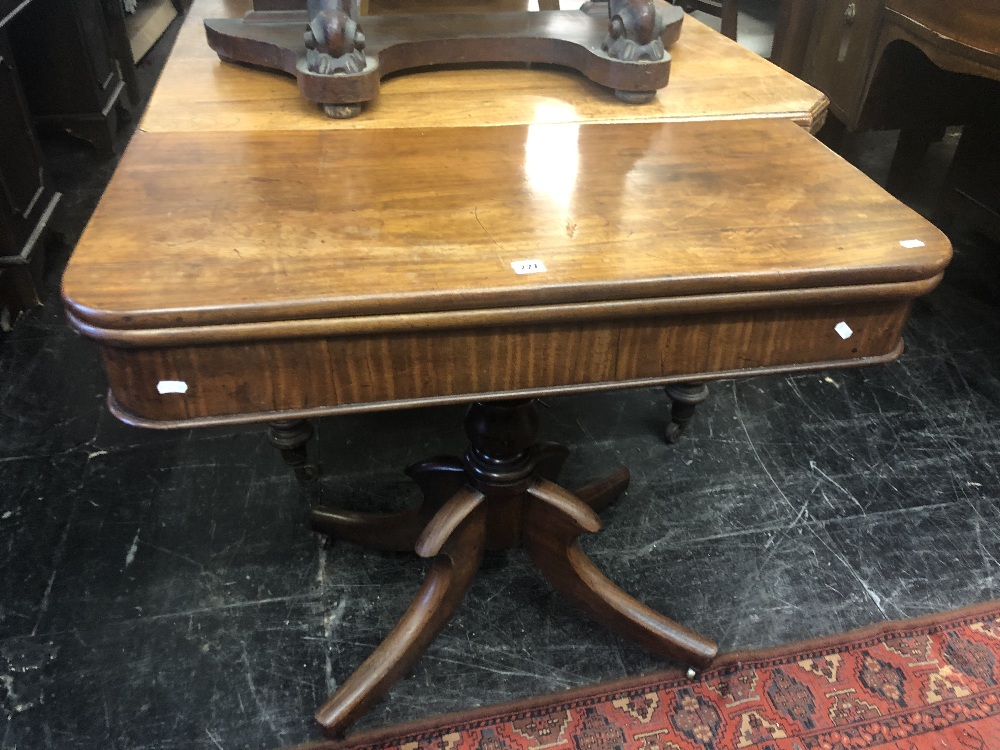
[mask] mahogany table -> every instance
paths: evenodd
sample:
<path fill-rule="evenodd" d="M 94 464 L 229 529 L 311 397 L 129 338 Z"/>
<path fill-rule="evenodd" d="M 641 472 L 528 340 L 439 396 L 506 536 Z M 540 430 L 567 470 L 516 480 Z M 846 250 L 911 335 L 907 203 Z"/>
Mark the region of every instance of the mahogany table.
<path fill-rule="evenodd" d="M 550 67 L 509 66 L 495 69 L 440 69 L 428 74 L 402 75 L 382 83 L 382 96 L 356 120 L 330 121 L 313 103 L 303 100 L 293 77 L 220 61 L 205 40 L 204 19 L 243 16 L 252 6 L 251 0 L 198 0 L 191 9 L 154 93 L 142 127 L 149 132 L 210 132 L 296 130 L 382 129 L 463 126 L 486 127 L 547 122 L 674 122 L 698 120 L 788 119 L 815 133 L 825 121 L 828 100 L 822 93 L 690 17 L 685 18 L 680 39 L 671 45 L 671 83 L 646 105 L 625 106 L 606 89 L 573 72 Z M 670 442 L 677 440 L 708 393 L 705 385 L 680 382 L 665 387 L 672 405 L 664 436 Z M 509 11 L 559 8 L 559 0 L 430 0 L 417 3 L 421 10 L 457 12 L 492 10 Z M 298 446 L 310 434 L 307 426 L 284 425 L 272 431 L 272 440 L 284 450 L 300 476 L 308 477 L 309 468 Z M 383 15 L 414 12 L 414 0 L 369 0 L 361 4 L 365 12 Z M 575 10 L 581 0 L 563 0 L 562 8 Z"/>
<path fill-rule="evenodd" d="M 951 253 L 945 236 L 818 143 L 790 117 L 740 112 L 716 121 L 635 121 L 638 110 L 605 102 L 600 115 L 522 121 L 539 102 L 528 90 L 497 114 L 501 127 L 431 107 L 405 117 L 383 97 L 367 127 L 317 116 L 288 89 L 284 115 L 264 115 L 265 89 L 282 92 L 289 81 L 264 75 L 227 90 L 234 77 L 259 73 L 212 64 L 212 76 L 191 74 L 192 120 L 179 119 L 169 104 L 188 61 L 182 46 L 67 268 L 62 289 L 72 324 L 100 345 L 109 380 L 111 409 L 128 423 L 158 428 L 276 420 L 287 426 L 312 416 L 455 402 L 472 403 L 465 423 L 471 446 L 462 457 L 420 461 L 406 470 L 424 492 L 424 505 L 387 517 L 320 508 L 311 513 L 314 529 L 382 549 L 412 549 L 433 560 L 427 579 L 393 632 L 316 714 L 325 731 L 338 735 L 406 671 L 458 607 L 486 549 L 523 546 L 550 582 L 597 620 L 652 650 L 698 670 L 712 661 L 716 646 L 622 592 L 586 558 L 575 538 L 601 528 L 597 513 L 629 483 L 626 469 L 572 493 L 555 483 L 566 449 L 538 441 L 533 396 L 884 362 L 901 353 L 901 331 L 913 299 L 937 284 Z M 246 96 L 222 105 L 223 91 Z"/>
<path fill-rule="evenodd" d="M 406 127 L 495 126 L 541 122 L 646 122 L 772 118 L 793 120 L 814 133 L 824 122 L 827 104 L 825 95 L 689 16 L 684 19 L 680 39 L 671 46 L 670 83 L 647 105 L 624 105 L 613 94 L 576 73 L 554 69 L 512 67 L 490 70 L 453 69 L 401 76 L 382 82 L 381 97 L 366 109 L 363 116 L 349 120 L 330 120 L 313 104 L 302 99 L 294 78 L 268 71 L 225 63 L 207 46 L 203 25 L 204 18 L 238 17 L 251 8 L 251 0 L 195 0 L 155 90 L 142 129 L 151 132 L 186 132 L 378 129 Z M 467 3 L 433 0 L 454 11 L 501 7 L 504 11 L 539 5 L 528 0 Z M 370 0 L 371 13 L 413 12 L 413 0 Z M 563 0 L 563 8 L 578 8 L 578 0 Z"/>

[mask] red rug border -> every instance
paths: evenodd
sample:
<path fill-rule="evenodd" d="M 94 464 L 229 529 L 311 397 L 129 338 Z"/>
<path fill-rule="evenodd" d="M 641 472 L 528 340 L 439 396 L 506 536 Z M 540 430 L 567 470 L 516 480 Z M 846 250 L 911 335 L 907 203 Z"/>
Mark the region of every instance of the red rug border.
<path fill-rule="evenodd" d="M 681 667 L 665 670 L 632 676 L 541 695 L 535 695 L 506 702 L 438 715 L 381 728 L 366 730 L 339 740 L 314 741 L 289 747 L 285 750 L 345 750 L 382 745 L 386 747 L 417 740 L 420 736 L 444 726 L 456 724 L 477 724 L 551 704 L 572 704 L 577 708 L 588 700 L 602 699 L 610 693 L 667 687 L 670 682 L 688 682 Z M 762 649 L 749 649 L 722 654 L 698 679 L 724 672 L 732 667 L 750 663 L 767 667 L 768 663 L 794 655 L 798 657 L 823 656 L 849 644 L 872 639 L 877 640 L 893 630 L 932 630 L 936 627 L 963 624 L 962 620 L 975 620 L 985 613 L 1000 612 L 1000 599 L 913 618 L 881 621 L 850 631 Z"/>

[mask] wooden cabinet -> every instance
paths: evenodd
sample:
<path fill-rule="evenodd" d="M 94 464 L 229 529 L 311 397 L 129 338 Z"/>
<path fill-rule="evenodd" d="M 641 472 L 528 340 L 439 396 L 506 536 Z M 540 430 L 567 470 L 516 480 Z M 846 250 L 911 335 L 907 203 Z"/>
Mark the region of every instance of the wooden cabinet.
<path fill-rule="evenodd" d="M 954 124 L 963 124 L 976 107 L 981 88 L 969 75 L 1000 80 L 1000 5 L 994 0 L 957 0 L 944 4 L 936 0 L 782 0 L 776 32 L 774 58 L 782 67 L 822 90 L 831 100 L 830 110 L 849 130 Z"/>
<path fill-rule="evenodd" d="M 0 107 L 0 230 L 0 330 L 8 329 L 21 311 L 39 302 L 39 292 L 44 254 L 42 245 L 45 227 L 60 197 L 47 184 L 40 150 L 31 125 L 31 121 L 20 85 L 17 65 L 12 55 L 5 24 L 0 23 Z"/>
<path fill-rule="evenodd" d="M 817 5 L 813 22 L 814 33 L 803 63 L 802 77 L 821 90 L 831 99 L 831 108 L 836 116 L 844 122 L 856 122 L 859 115 L 881 18 L 881 0 L 829 0 Z"/>
<path fill-rule="evenodd" d="M 946 180 L 946 205 L 951 212 L 962 216 L 988 235 L 996 242 L 1000 243 L 1000 83 L 996 83 L 981 109 L 971 121 L 966 124 Z"/>
<path fill-rule="evenodd" d="M 118 106 L 122 101 L 125 88 L 125 75 L 134 69 L 127 43 L 119 39 L 120 30 L 109 25 L 107 8 L 102 0 L 31 0 L 10 24 L 10 41 L 21 72 L 22 86 L 34 121 L 39 127 L 60 129 L 90 142 L 105 153 L 112 153 L 118 125 Z M 121 7 L 112 9 L 121 14 Z"/>
<path fill-rule="evenodd" d="M 831 99 L 830 110 L 848 131 L 899 128 L 901 132 L 887 187 L 898 194 L 906 194 L 915 173 L 914 166 L 949 124 L 966 126 L 948 180 L 948 203 L 974 218 L 979 225 L 1000 237 L 1000 110 L 996 104 L 1000 97 L 1000 1 L 990 0 L 781 0 L 776 30 L 774 59 L 779 65 L 820 89 Z"/>

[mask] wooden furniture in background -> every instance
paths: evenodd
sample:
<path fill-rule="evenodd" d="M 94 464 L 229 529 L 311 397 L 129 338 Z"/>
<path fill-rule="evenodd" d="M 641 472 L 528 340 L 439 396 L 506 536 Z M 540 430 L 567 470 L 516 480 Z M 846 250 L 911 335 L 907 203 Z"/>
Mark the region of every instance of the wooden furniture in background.
<path fill-rule="evenodd" d="M 136 11 L 125 19 L 124 25 L 132 59 L 138 63 L 148 52 L 177 15 L 185 10 L 180 0 L 139 0 Z M 115 2 L 120 3 L 120 0 L 107 0 Z"/>
<path fill-rule="evenodd" d="M 849 130 L 911 124 L 906 120 L 920 117 L 940 119 L 937 85 L 954 77 L 935 78 L 932 67 L 947 72 L 1000 79 L 1000 10 L 992 0 L 960 0 L 944 5 L 934 0 L 786 0 L 786 14 L 794 18 L 776 39 L 777 59 L 786 68 L 822 90 L 830 97 L 830 109 Z M 916 49 L 934 66 L 912 64 Z M 903 98 L 920 97 L 919 105 L 903 109 Z M 885 101 L 886 87 L 899 90 L 892 101 Z"/>
<path fill-rule="evenodd" d="M 32 0 L 10 24 L 10 41 L 19 66 L 25 95 L 34 121 L 38 127 L 61 130 L 91 143 L 105 154 L 113 153 L 120 106 L 124 101 L 126 77 L 134 74 L 134 64 L 127 44 L 113 33 L 102 0 Z M 122 11 L 119 4 L 115 9 L 120 19 Z"/>
<path fill-rule="evenodd" d="M 221 63 L 205 42 L 204 18 L 238 17 L 252 8 L 249 0 L 200 0 L 192 6 L 143 119 L 143 128 L 152 132 L 201 131 L 333 130 L 410 127 L 489 126 L 543 122 L 644 122 L 772 118 L 791 119 L 814 133 L 823 123 L 827 101 L 825 95 L 690 17 L 685 19 L 682 37 L 671 47 L 671 82 L 648 105 L 625 106 L 606 90 L 571 72 L 549 69 L 443 70 L 394 78 L 384 83 L 382 97 L 371 105 L 364 118 L 340 121 L 317 116 L 314 106 L 300 97 L 295 81 L 284 75 Z M 386 13 L 393 5 L 382 0 L 371 0 L 372 12 Z M 578 0 L 566 0 L 564 7 L 578 8 Z"/>
<path fill-rule="evenodd" d="M 32 125 L 31 116 L 23 93 L 18 67 L 9 44 L 8 31 L 18 12 L 24 12 L 30 7 L 11 0 L 0 0 L 0 124 L 0 245 L 0 331 L 8 330 L 21 312 L 40 303 L 40 288 L 44 262 L 44 241 L 46 228 L 60 197 L 52 188 L 43 166 L 43 159 Z"/>
<path fill-rule="evenodd" d="M 738 0 L 671 0 L 674 4 L 678 5 L 688 12 L 699 11 L 712 15 L 721 19 L 721 33 L 732 40 L 737 40 L 738 22 Z"/>
<path fill-rule="evenodd" d="M 961 216 L 992 238 L 994 242 L 1000 243 L 1000 84 L 990 87 L 988 96 L 980 102 L 982 108 L 971 114 L 964 126 L 962 136 L 945 180 L 944 207 L 950 213 Z"/>
<path fill-rule="evenodd" d="M 939 139 L 948 125 L 971 125 L 970 141 L 975 141 L 977 158 L 967 161 L 972 145 L 959 148 L 964 157 L 953 168 L 952 183 L 965 185 L 964 192 L 1000 183 L 1000 166 L 988 167 L 984 162 L 1000 165 L 1000 149 L 983 150 L 995 111 L 983 106 L 996 99 L 1000 77 L 1000 5 L 994 0 L 853 0 L 783 0 L 775 40 L 775 61 L 830 96 L 830 109 L 847 130 L 901 129 L 900 140 L 889 178 L 890 190 L 906 193 L 915 167 L 933 141 Z M 983 192 L 970 199 L 993 216 L 993 226 L 1000 226 L 1000 202 L 995 193 Z"/>

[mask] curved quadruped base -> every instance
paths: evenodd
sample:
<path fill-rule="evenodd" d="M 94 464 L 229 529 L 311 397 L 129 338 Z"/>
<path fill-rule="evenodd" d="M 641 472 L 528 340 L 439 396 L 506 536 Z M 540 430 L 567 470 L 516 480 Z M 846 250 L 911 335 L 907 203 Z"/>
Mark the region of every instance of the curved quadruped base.
<path fill-rule="evenodd" d="M 314 508 L 310 513 L 310 524 L 314 531 L 377 550 L 386 551 L 412 551 L 424 529 L 435 515 L 464 485 L 467 480 L 462 462 L 450 457 L 441 457 L 418 462 L 407 467 L 406 474 L 417 483 L 423 494 L 423 502 L 417 507 L 394 513 L 364 513 L 324 507 Z"/>
<path fill-rule="evenodd" d="M 436 514 L 417 543 L 418 555 L 434 558 L 431 569 L 415 598 L 391 632 L 368 658 L 316 712 L 316 719 L 328 734 L 338 736 L 388 690 L 412 665 L 450 619 L 461 602 L 481 563 L 486 535 L 484 496 L 468 488 L 459 492 Z"/>
<path fill-rule="evenodd" d="M 714 642 L 661 615 L 620 589 L 585 555 L 576 538 L 582 533 L 595 533 L 602 527 L 596 512 L 612 503 L 629 485 L 629 472 L 623 468 L 572 493 L 554 482 L 569 451 L 555 443 L 536 443 L 537 417 L 533 399 L 472 404 L 465 422 L 471 445 L 463 458 L 436 458 L 414 464 L 406 470 L 423 491 L 424 501 L 419 507 L 393 514 L 363 514 L 319 508 L 311 514 L 314 530 L 381 550 L 413 549 L 422 557 L 434 558 L 429 573 L 406 612 L 379 647 L 316 713 L 317 720 L 328 735 L 338 737 L 412 666 L 453 615 L 480 566 L 484 550 L 523 546 L 550 584 L 602 625 L 658 654 L 700 671 L 709 664 L 718 652 Z"/>
<path fill-rule="evenodd" d="M 555 484 L 541 480 L 528 490 L 529 500 L 525 522 L 524 544 L 535 564 L 554 588 L 562 593 L 599 623 L 653 652 L 701 670 L 712 662 L 718 651 L 715 643 L 656 612 L 627 594 L 601 573 L 580 547 L 577 537 L 584 532 L 593 533 L 600 530 L 601 525 L 596 513 L 576 496 Z"/>
<path fill-rule="evenodd" d="M 542 63 L 570 68 L 634 103 L 649 101 L 655 91 L 668 85 L 671 59 L 665 49 L 679 37 L 684 14 L 679 7 L 649 1 L 664 28 L 654 42 L 657 53 L 638 60 L 617 59 L 608 49 L 609 23 L 607 4 L 592 3 L 592 9 L 525 12 L 427 14 L 370 16 L 359 19 L 364 29 L 363 69 L 349 72 L 321 73 L 312 71 L 303 37 L 309 17 L 306 11 L 255 11 L 240 19 L 211 19 L 204 21 L 209 44 L 222 60 L 275 69 L 295 76 L 302 96 L 323 106 L 332 117 L 351 117 L 361 112 L 361 105 L 378 98 L 381 79 L 394 73 L 433 66 L 460 64 Z"/>

